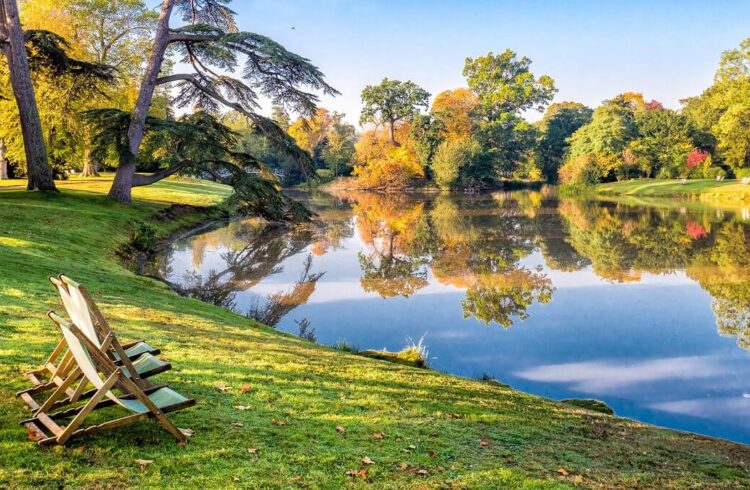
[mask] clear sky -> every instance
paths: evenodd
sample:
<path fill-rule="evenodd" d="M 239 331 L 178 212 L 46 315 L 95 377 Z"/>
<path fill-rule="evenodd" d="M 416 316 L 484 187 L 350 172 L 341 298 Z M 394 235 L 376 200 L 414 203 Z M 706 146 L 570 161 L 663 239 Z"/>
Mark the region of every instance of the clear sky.
<path fill-rule="evenodd" d="M 342 93 L 339 97 L 322 99 L 322 106 L 345 113 L 350 121 L 356 123 L 361 108 L 359 96 L 364 85 L 377 83 L 384 77 L 414 81 L 434 95 L 443 90 L 465 85 L 462 70 L 465 58 L 511 49 L 531 59 L 533 73 L 552 75 L 559 90 L 554 101 L 572 100 L 595 106 L 603 100 L 625 91 L 643 92 L 647 99 L 654 98 L 673 108 L 679 108 L 679 99 L 699 93 L 710 84 L 722 51 L 736 47 L 742 39 L 750 37 L 750 1 L 710 0 L 642 0 L 616 1 L 546 0 L 236 0 L 231 5 L 236 12 L 240 29 L 267 35 L 291 50 L 308 58 L 325 73 L 330 84 Z"/>

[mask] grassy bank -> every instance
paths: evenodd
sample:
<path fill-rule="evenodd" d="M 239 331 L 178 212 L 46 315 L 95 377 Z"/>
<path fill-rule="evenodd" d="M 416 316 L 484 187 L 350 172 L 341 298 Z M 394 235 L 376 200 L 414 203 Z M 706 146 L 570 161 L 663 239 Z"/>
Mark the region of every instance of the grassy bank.
<path fill-rule="evenodd" d="M 595 193 L 607 195 L 618 195 L 640 197 L 670 197 L 693 198 L 708 202 L 735 204 L 750 203 L 750 185 L 742 184 L 735 180 L 719 182 L 709 179 L 689 180 L 683 184 L 680 180 L 637 179 L 628 181 L 600 184 L 594 187 Z"/>
<path fill-rule="evenodd" d="M 153 220 L 153 216 L 170 204 L 208 205 L 222 200 L 227 190 L 214 184 L 169 181 L 136 190 L 134 205 L 127 207 L 106 200 L 106 178 L 89 182 L 64 184 L 61 196 L 8 190 L 0 194 L 0 488 L 126 488 L 348 488 L 738 488 L 750 486 L 750 448 L 705 437 L 665 430 L 523 394 L 497 383 L 475 381 L 331 350 L 263 327 L 229 311 L 175 295 L 161 282 L 132 274 L 122 267 L 115 253 L 141 222 L 150 221 L 162 237 L 200 217 L 196 214 L 182 214 L 175 221 Z M 45 277 L 63 271 L 87 285 L 123 339 L 145 338 L 157 345 L 175 368 L 158 379 L 199 400 L 196 407 L 171 416 L 178 426 L 196 431 L 186 447 L 179 447 L 151 422 L 84 439 L 64 447 L 41 449 L 29 441 L 17 421 L 28 414 L 13 392 L 27 386 L 19 371 L 41 363 L 59 337 L 43 314 L 49 309 L 63 310 Z M 366 475 L 353 477 L 346 472 L 363 469 Z"/>

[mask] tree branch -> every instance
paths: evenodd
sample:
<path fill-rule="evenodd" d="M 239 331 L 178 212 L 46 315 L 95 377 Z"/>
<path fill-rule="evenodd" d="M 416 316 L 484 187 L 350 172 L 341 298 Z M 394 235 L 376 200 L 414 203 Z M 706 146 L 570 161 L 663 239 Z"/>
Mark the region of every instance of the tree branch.
<path fill-rule="evenodd" d="M 163 179 L 175 173 L 192 164 L 193 162 L 189 160 L 184 160 L 164 170 L 147 175 L 137 174 L 133 176 L 133 187 L 150 185 Z"/>

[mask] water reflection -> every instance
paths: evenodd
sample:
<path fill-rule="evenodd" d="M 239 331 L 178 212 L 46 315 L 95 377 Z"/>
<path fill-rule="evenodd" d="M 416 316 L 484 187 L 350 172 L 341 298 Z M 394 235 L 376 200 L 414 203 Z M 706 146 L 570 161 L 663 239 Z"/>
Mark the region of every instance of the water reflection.
<path fill-rule="evenodd" d="M 434 367 L 467 376 L 487 373 L 525 390 L 556 398 L 586 395 L 605 399 L 618 413 L 645 421 L 750 442 L 750 359 L 745 349 L 750 351 L 750 222 L 745 214 L 686 203 L 682 205 L 597 202 L 558 198 L 550 188 L 539 191 L 503 192 L 478 196 L 444 194 L 417 196 L 397 196 L 362 193 L 300 194 L 319 217 L 314 224 L 289 231 L 255 222 L 238 222 L 179 242 L 159 260 L 160 273 L 184 294 L 213 302 L 295 333 L 299 322 L 308 319 L 322 343 L 333 343 L 342 338 L 366 348 L 400 349 L 406 337 L 418 338 L 427 331 Z"/>

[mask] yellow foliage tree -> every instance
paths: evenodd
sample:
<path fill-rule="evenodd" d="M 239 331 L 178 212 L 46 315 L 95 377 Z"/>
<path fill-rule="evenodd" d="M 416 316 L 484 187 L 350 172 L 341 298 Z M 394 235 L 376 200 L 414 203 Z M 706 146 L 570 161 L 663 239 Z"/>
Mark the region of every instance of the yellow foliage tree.
<path fill-rule="evenodd" d="M 440 93 L 436 96 L 431 109 L 432 114 L 436 120 L 440 122 L 443 129 L 443 136 L 448 140 L 454 140 L 468 138 L 476 128 L 476 121 L 472 116 L 472 112 L 478 103 L 478 99 L 477 95 L 467 88 L 459 88 L 454 90 L 447 90 Z"/>
<path fill-rule="evenodd" d="M 410 127 L 409 123 L 403 123 L 395 129 L 396 140 L 402 142 L 399 147 L 392 144 L 389 132 L 383 129 L 372 129 L 363 133 L 355 146 L 355 159 L 357 163 L 353 172 L 357 179 L 358 186 L 365 189 L 389 190 L 407 187 L 411 182 L 424 177 L 424 170 L 419 162 L 413 143 L 410 137 Z"/>
<path fill-rule="evenodd" d="M 309 118 L 298 118 L 289 128 L 288 132 L 295 140 L 298 146 L 306 150 L 313 156 L 320 151 L 327 135 L 327 133 L 333 121 L 329 111 L 323 108 L 317 108 L 313 117 Z"/>

